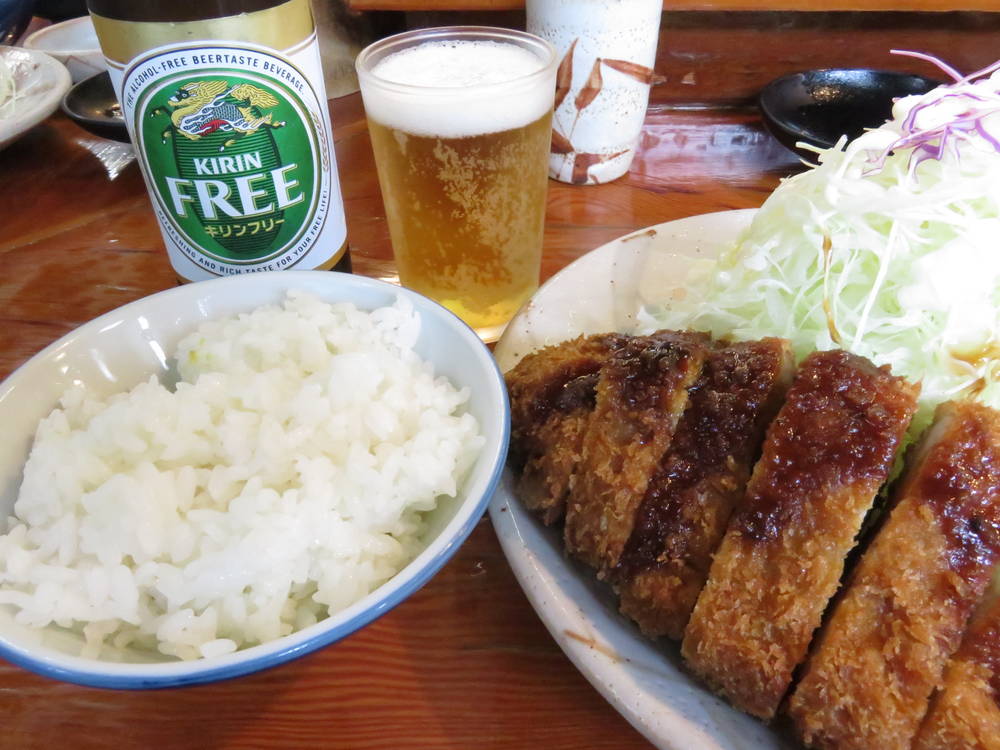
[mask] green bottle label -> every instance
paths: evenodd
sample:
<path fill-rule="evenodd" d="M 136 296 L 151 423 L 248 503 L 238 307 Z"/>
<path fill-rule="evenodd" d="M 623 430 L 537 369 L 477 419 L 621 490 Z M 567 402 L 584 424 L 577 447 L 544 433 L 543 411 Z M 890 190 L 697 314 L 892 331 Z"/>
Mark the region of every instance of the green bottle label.
<path fill-rule="evenodd" d="M 289 58 L 267 48 L 203 41 L 196 47 L 175 45 L 152 50 L 131 63 L 120 78 L 122 102 L 155 209 L 169 248 L 212 276 L 249 271 L 318 267 L 340 249 L 345 236 L 340 195 L 331 143 L 325 97 L 318 95 L 307 74 Z M 334 233 L 325 232 L 332 212 Z"/>

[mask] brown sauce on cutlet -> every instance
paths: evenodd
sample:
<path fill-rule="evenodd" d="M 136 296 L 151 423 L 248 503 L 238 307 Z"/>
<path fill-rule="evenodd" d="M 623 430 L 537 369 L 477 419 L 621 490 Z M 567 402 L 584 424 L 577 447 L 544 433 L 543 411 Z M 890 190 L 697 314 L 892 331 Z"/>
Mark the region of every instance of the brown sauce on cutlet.
<path fill-rule="evenodd" d="M 595 407 L 596 397 L 596 389 L 599 373 L 595 371 L 574 378 L 564 384 L 561 390 L 555 398 L 552 405 L 555 410 L 562 413 L 568 413 L 581 410 L 591 411 Z"/>
<path fill-rule="evenodd" d="M 987 625 L 977 628 L 970 643 L 970 648 L 967 655 L 971 660 L 984 667 L 990 672 L 989 679 L 989 684 L 993 692 L 993 700 L 1000 707 L 1000 604 L 993 604 L 994 611 L 990 621 Z"/>
<path fill-rule="evenodd" d="M 541 424 L 553 413 L 567 413 L 583 406 L 593 407 L 597 374 L 611 352 L 625 344 L 629 337 L 621 334 L 601 334 L 589 338 L 566 343 L 558 347 L 569 347 L 568 356 L 548 374 L 544 382 L 537 386 L 536 395 L 524 410 L 522 419 L 531 424 Z M 529 366 L 531 361 L 527 359 L 516 367 Z"/>
<path fill-rule="evenodd" d="M 664 559 L 684 559 L 690 555 L 689 542 L 701 536 L 694 533 L 694 522 L 684 514 L 684 493 L 709 477 L 718 474 L 730 460 L 744 462 L 750 459 L 749 452 L 756 449 L 751 436 L 763 399 L 767 398 L 782 366 L 781 348 L 769 348 L 765 353 L 751 345 L 732 345 L 713 352 L 706 361 L 704 371 L 689 392 L 689 404 L 675 435 L 671 448 L 652 479 L 636 520 L 635 528 L 624 550 L 620 565 L 623 575 L 629 578 L 639 570 L 653 567 Z"/>
<path fill-rule="evenodd" d="M 595 398 L 595 390 L 601 363 L 594 360 L 578 360 L 561 367 L 553 373 L 539 390 L 537 396 L 532 400 L 528 413 L 529 421 L 533 424 L 541 424 L 553 413 L 566 413 L 589 403 L 592 408 Z"/>
<path fill-rule="evenodd" d="M 633 338 L 613 353 L 605 372 L 614 393 L 629 409 L 642 410 L 657 408 L 663 392 L 669 389 L 664 379 L 664 375 L 669 375 L 671 379 L 680 380 L 691 365 L 692 353 L 707 341 L 707 337 L 698 334 L 662 332 L 650 336 Z"/>
<path fill-rule="evenodd" d="M 788 394 L 785 405 L 769 429 L 764 452 L 734 524 L 746 539 L 762 543 L 772 540 L 799 520 L 803 506 L 817 497 L 864 480 L 881 480 L 887 475 L 902 436 L 915 407 L 917 388 L 875 366 L 866 359 L 841 350 L 814 353 L 805 359 Z"/>
<path fill-rule="evenodd" d="M 996 430 L 990 431 L 982 420 L 971 414 L 957 414 L 957 426 L 948 432 L 955 437 L 946 444 L 934 445 L 926 457 L 919 486 L 915 488 L 920 498 L 931 505 L 946 538 L 948 562 L 954 572 L 971 583 L 980 582 L 989 576 L 993 566 L 1000 557 L 1000 448 L 995 444 Z"/>

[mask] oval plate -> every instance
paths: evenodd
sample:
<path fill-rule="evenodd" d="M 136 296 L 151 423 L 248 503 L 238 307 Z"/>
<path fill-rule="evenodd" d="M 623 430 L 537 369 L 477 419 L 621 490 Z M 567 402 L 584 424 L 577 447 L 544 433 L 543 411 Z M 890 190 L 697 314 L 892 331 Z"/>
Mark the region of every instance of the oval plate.
<path fill-rule="evenodd" d="M 57 109 L 62 98 L 70 86 L 71 81 L 69 73 L 63 65 L 45 53 L 18 47 L 0 47 L 0 55 L 13 77 L 18 94 L 15 99 L 0 106 L 0 150 L 43 121 Z"/>
<path fill-rule="evenodd" d="M 725 704 L 684 672 L 677 646 L 646 640 L 631 622 L 619 614 L 611 588 L 597 581 L 592 571 L 565 556 L 559 530 L 544 527 L 515 500 L 513 477 L 508 469 L 490 505 L 491 518 L 507 558 L 529 600 L 558 644 L 583 675 L 630 723 L 658 747 L 673 750 L 775 750 L 792 746 L 775 732 Z M 530 351 L 584 333 L 635 330 L 637 310 L 645 303 L 661 303 L 684 291 L 684 279 L 692 260 L 712 258 L 731 245 L 750 223 L 753 209 L 702 215 L 666 223 L 632 233 L 588 253 L 550 279 L 510 323 L 494 354 L 505 372 Z"/>

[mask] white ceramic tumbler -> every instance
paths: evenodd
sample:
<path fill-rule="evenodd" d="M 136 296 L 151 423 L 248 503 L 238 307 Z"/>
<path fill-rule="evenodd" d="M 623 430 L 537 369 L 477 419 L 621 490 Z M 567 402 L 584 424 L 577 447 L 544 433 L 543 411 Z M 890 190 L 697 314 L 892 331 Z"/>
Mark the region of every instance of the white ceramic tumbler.
<path fill-rule="evenodd" d="M 598 184 L 614 180 L 627 172 L 632 162 L 639 139 L 648 101 L 650 87 L 656 77 L 653 71 L 663 0 L 527 0 L 527 31 L 550 41 L 556 47 L 561 59 L 558 75 L 549 173 L 552 178 L 572 184 Z"/>

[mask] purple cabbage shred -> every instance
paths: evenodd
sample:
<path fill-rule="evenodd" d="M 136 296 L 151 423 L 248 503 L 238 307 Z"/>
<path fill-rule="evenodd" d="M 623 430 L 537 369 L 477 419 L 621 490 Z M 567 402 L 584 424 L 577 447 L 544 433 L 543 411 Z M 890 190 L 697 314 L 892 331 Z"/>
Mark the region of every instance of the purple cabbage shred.
<path fill-rule="evenodd" d="M 934 99 L 921 102 L 914 106 L 900 125 L 901 135 L 881 152 L 869 159 L 872 166 L 868 173 L 873 173 L 882 169 L 888 156 L 898 149 L 911 149 L 909 171 L 911 175 L 919 164 L 928 160 L 940 160 L 949 152 L 959 156 L 959 142 L 980 139 L 1000 153 L 1000 139 L 989 130 L 984 123 L 985 118 L 1000 112 L 1000 94 L 977 85 L 987 76 L 1000 68 L 1000 60 L 965 77 L 939 58 L 924 53 L 898 50 L 891 50 L 895 54 L 905 55 L 932 63 L 953 79 L 953 83 L 941 86 L 948 91 Z M 957 102 L 966 104 L 964 108 L 941 123 L 931 127 L 919 128 L 917 122 L 919 114 L 940 108 L 944 102 L 951 106 Z"/>

